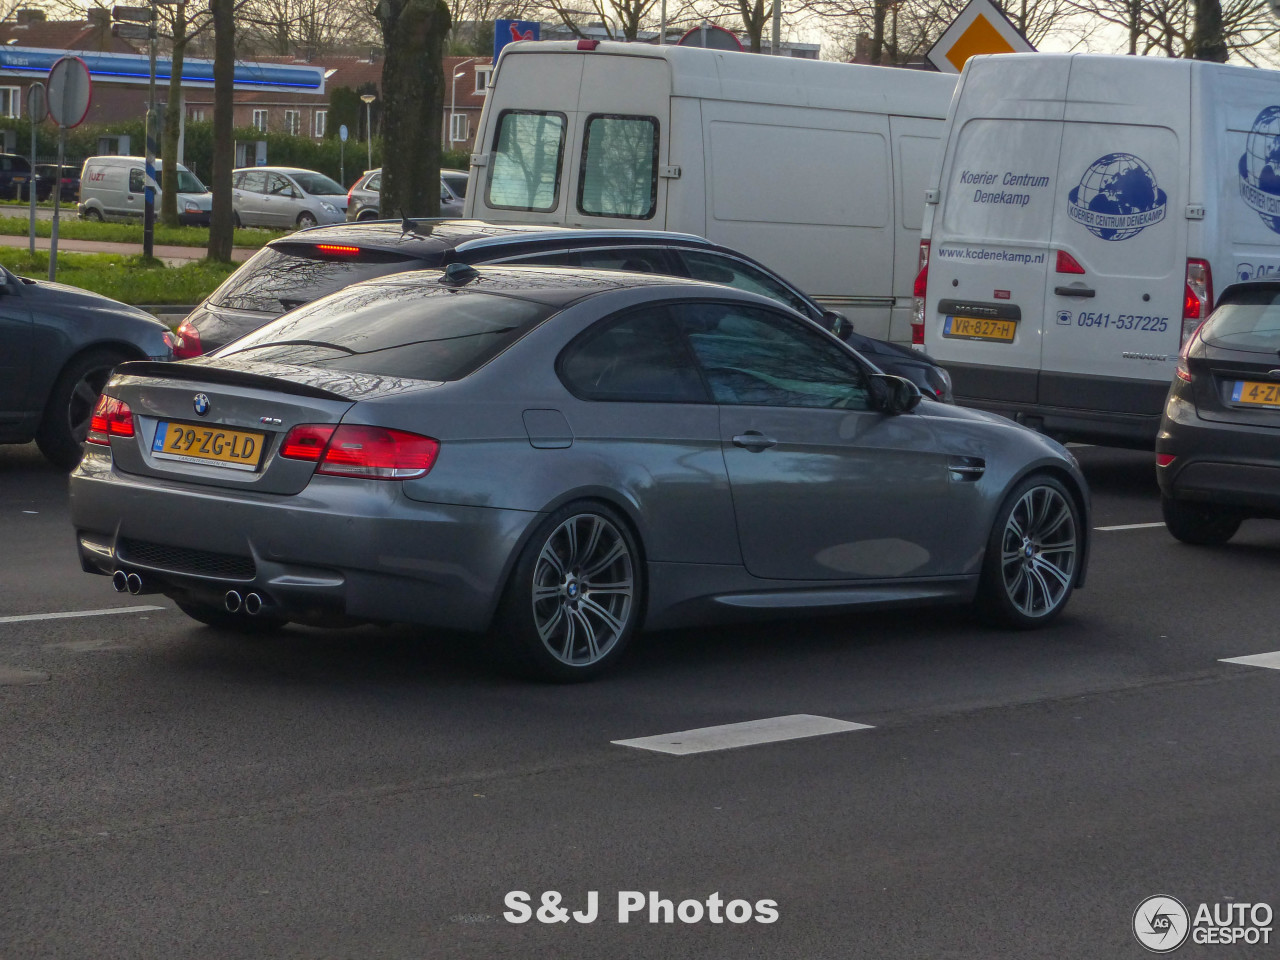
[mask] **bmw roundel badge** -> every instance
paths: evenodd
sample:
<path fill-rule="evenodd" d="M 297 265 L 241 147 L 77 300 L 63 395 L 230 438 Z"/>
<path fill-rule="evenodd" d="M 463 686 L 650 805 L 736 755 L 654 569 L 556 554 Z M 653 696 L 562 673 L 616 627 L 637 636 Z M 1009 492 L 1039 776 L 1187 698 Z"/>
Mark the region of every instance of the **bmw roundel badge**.
<path fill-rule="evenodd" d="M 207 395 L 201 393 L 196 395 L 193 400 L 194 409 L 196 414 L 202 417 L 206 415 L 210 408 L 210 401 Z"/>

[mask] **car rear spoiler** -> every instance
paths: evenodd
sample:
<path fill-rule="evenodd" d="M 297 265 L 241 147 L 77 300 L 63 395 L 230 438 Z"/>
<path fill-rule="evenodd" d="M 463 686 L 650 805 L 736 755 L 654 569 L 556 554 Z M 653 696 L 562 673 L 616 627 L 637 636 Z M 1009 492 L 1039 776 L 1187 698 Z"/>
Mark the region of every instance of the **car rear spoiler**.
<path fill-rule="evenodd" d="M 129 361 L 117 366 L 112 374 L 151 378 L 161 378 L 267 390 L 274 392 L 318 399 L 351 401 L 351 397 L 338 392 L 288 378 L 288 374 L 295 372 L 289 368 L 274 367 L 280 372 L 273 376 L 222 367 L 215 367 L 198 364 L 161 361 Z"/>

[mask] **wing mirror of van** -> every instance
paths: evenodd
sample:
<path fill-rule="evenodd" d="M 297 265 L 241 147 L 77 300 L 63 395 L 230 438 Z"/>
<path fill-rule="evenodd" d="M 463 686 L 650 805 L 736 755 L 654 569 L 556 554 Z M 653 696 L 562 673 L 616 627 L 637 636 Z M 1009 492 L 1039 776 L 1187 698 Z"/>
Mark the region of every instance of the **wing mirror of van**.
<path fill-rule="evenodd" d="M 843 314 L 836 311 L 826 310 L 823 314 L 823 323 L 834 335 L 843 340 L 847 340 L 853 329 L 852 322 Z"/>
<path fill-rule="evenodd" d="M 880 412 L 890 415 L 896 415 L 910 412 L 922 401 L 923 395 L 919 388 L 911 381 L 902 377 L 884 374 L 873 374 L 868 378 L 873 407 Z"/>

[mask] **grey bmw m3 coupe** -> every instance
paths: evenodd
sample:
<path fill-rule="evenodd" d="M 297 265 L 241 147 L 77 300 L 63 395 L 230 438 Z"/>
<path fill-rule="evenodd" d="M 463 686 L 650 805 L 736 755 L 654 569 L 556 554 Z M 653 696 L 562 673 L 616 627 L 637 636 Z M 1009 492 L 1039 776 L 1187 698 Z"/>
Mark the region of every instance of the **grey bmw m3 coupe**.
<path fill-rule="evenodd" d="M 886 374 L 811 320 L 769 299 L 727 287 L 648 274 L 455 264 L 442 272 L 414 270 L 357 284 L 301 307 L 207 357 L 182 363 L 134 362 L 116 370 L 94 414 L 86 455 L 71 478 L 72 514 L 83 568 L 110 577 L 117 590 L 164 593 L 192 618 L 222 629 L 258 631 L 299 623 L 401 622 L 487 634 L 495 649 L 534 675 L 556 680 L 586 679 L 613 664 L 637 632 L 752 616 L 939 602 L 974 603 L 988 619 L 1022 629 L 1051 621 L 1084 579 L 1088 549 L 1088 490 L 1073 457 L 1056 442 L 994 415 L 921 400 L 915 384 Z"/>

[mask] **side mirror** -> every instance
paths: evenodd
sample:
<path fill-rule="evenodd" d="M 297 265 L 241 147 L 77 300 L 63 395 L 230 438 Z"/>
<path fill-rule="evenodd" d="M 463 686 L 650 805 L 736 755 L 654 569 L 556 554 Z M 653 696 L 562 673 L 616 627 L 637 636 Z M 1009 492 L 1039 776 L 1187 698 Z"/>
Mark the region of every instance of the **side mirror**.
<path fill-rule="evenodd" d="M 923 395 L 917 385 L 905 378 L 886 374 L 872 374 L 869 379 L 874 408 L 880 412 L 890 415 L 897 415 L 910 412 L 922 401 Z"/>
<path fill-rule="evenodd" d="M 834 335 L 843 340 L 847 340 L 849 336 L 853 331 L 853 325 L 844 314 L 827 309 L 823 314 L 823 323 Z"/>

